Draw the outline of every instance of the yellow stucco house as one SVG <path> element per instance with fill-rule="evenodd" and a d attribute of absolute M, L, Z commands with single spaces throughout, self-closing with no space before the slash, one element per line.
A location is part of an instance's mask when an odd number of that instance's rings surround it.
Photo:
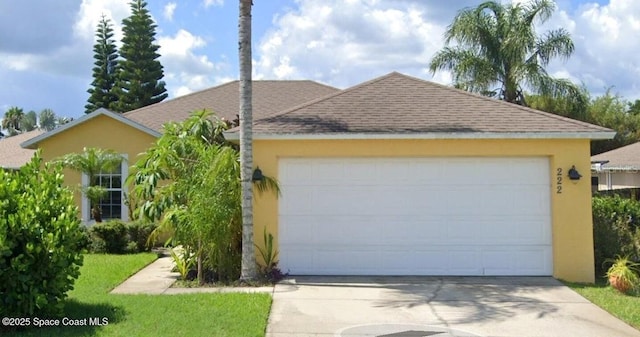
<path fill-rule="evenodd" d="M 266 174 L 278 178 L 283 192 L 280 199 L 267 194 L 257 197 L 254 210 L 256 233 L 261 234 L 264 227 L 275 236 L 280 254 L 280 268 L 296 275 L 546 275 L 573 281 L 594 282 L 590 181 L 577 175 L 590 171 L 589 140 L 613 138 L 614 133 L 608 129 L 483 97 L 394 72 L 344 90 L 340 90 L 309 81 L 254 81 L 254 163 Z M 184 119 L 191 110 L 209 108 L 224 118 L 235 118 L 238 105 L 238 81 L 119 115 L 101 110 L 21 144 L 27 148 L 42 148 L 45 160 L 91 146 L 114 149 L 132 161 L 162 132 L 162 122 Z M 115 192 L 109 206 L 126 217 L 121 195 L 127 188 L 120 184 L 128 169 L 123 165 L 120 175 L 104 177 Z M 78 184 L 82 177 L 69 173 L 68 184 Z M 237 129 L 226 133 L 227 139 L 238 139 Z M 88 204 L 79 204 L 86 219 Z"/>

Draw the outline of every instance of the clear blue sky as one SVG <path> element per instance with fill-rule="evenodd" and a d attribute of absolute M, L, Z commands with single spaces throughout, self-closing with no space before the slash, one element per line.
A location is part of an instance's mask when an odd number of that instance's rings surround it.
<path fill-rule="evenodd" d="M 460 8 L 480 4 L 479 0 L 426 1 L 418 0 L 254 0 L 253 15 L 253 43 L 254 79 L 310 79 L 343 88 L 392 71 L 398 71 L 429 80 L 449 84 L 450 78 L 447 73 L 430 74 L 426 69 L 433 54 L 443 46 L 442 33 Z M 28 111 L 51 108 L 61 116 L 80 117 L 83 113 L 91 80 L 92 48 L 96 24 L 103 13 L 112 19 L 119 36 L 121 20 L 129 14 L 129 7 L 126 0 L 41 0 L 36 1 L 0 1 L 0 114 L 13 105 Z M 594 94 L 601 94 L 608 87 L 629 100 L 640 97 L 640 0 L 557 0 L 558 8 L 551 20 L 539 31 L 562 26 L 571 33 L 576 47 L 574 54 L 567 62 L 555 62 L 548 69 L 550 73 L 585 85 Z M 151 0 L 148 7 L 157 23 L 157 36 L 168 92 L 172 98 L 237 78 L 237 28 L 238 2 L 227 0 Z"/>

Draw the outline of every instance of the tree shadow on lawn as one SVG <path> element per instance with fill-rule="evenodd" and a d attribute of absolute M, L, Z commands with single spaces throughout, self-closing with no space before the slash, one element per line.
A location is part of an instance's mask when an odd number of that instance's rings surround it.
<path fill-rule="evenodd" d="M 109 303 L 91 303 L 81 302 L 74 299 L 70 299 L 65 302 L 64 314 L 60 317 L 50 318 L 58 320 L 59 326 L 51 327 L 46 326 L 40 327 L 33 326 L 34 318 L 31 318 L 31 326 L 24 329 L 0 330 L 0 335 L 5 336 L 66 336 L 70 337 L 83 336 L 93 336 L 102 326 L 114 324 L 125 320 L 126 312 L 123 307 L 113 305 Z M 68 325 L 63 325 L 62 318 L 67 318 L 73 320 L 81 320 L 78 325 L 74 326 Z"/>

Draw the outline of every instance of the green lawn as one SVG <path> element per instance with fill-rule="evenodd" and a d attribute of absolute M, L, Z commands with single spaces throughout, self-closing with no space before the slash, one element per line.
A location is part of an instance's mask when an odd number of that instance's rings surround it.
<path fill-rule="evenodd" d="M 634 295 L 623 295 L 616 290 L 602 282 L 595 284 L 580 284 L 565 282 L 565 284 L 593 303 L 599 306 L 613 315 L 640 330 L 640 297 L 637 293 Z"/>
<path fill-rule="evenodd" d="M 14 336 L 264 336 L 266 325 L 272 298 L 267 294 L 220 293 L 173 295 L 113 295 L 107 293 L 128 277 L 155 259 L 155 254 L 137 254 L 135 255 L 86 255 L 84 264 L 74 290 L 69 293 L 69 299 L 65 308 L 65 317 L 75 319 L 106 318 L 108 324 L 101 326 L 79 326 L 32 328 L 27 330 L 10 333 L 3 331 L 1 335 Z"/>

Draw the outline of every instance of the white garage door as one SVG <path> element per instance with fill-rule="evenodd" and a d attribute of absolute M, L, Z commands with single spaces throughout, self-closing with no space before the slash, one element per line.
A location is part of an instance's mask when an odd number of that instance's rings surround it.
<path fill-rule="evenodd" d="M 280 267 L 294 275 L 552 275 L 549 162 L 548 158 L 341 158 L 325 159 L 282 158 L 279 164 L 279 178 L 283 194 L 279 202 Z"/>

